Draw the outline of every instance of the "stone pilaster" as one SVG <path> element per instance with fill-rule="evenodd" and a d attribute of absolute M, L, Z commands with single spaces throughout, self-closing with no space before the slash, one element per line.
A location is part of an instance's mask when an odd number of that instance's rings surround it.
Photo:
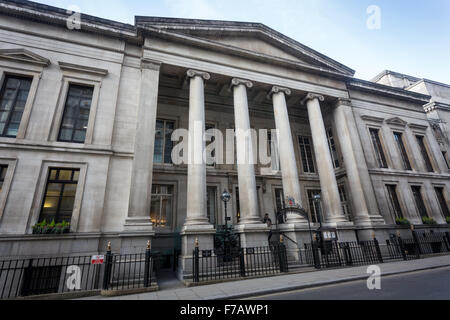
<path fill-rule="evenodd" d="M 339 99 L 333 111 L 333 118 L 336 126 L 337 134 L 340 144 L 345 166 L 347 177 L 348 177 L 350 197 L 352 201 L 353 208 L 354 222 L 357 225 L 370 225 L 385 222 L 378 212 L 370 212 L 366 197 L 374 197 L 374 192 L 369 175 L 362 147 L 351 107 L 351 101 L 348 99 Z"/>
<path fill-rule="evenodd" d="M 154 234 L 152 223 L 150 219 L 150 211 L 154 149 L 156 118 L 160 68 L 160 63 L 142 58 L 141 65 L 141 77 L 140 94 L 137 121 L 131 185 L 129 203 L 128 216 L 125 222 L 124 231 L 143 232 Z"/>

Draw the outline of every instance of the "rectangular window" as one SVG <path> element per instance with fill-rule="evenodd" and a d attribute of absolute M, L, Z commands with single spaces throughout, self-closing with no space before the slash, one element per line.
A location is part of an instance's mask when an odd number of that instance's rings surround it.
<path fill-rule="evenodd" d="M 411 187 L 417 208 L 421 217 L 428 217 L 428 215 L 422 196 L 421 191 L 421 187 L 419 186 L 413 186 Z"/>
<path fill-rule="evenodd" d="M 314 195 L 320 194 L 321 190 L 319 189 L 315 189 L 317 190 L 308 190 L 307 195 L 308 193 L 308 199 L 310 210 L 309 214 L 310 220 L 310 222 L 314 223 L 318 223 L 319 222 L 321 217 L 320 214 L 320 210 L 321 210 L 320 206 L 320 202 L 318 202 L 314 201 Z"/>
<path fill-rule="evenodd" d="M 333 137 L 333 133 L 331 128 L 330 127 L 327 131 L 327 133 L 328 143 L 332 160 L 334 169 L 339 168 L 340 164 L 339 163 L 338 155 L 336 146 L 335 141 Z"/>
<path fill-rule="evenodd" d="M 398 132 L 394 132 L 394 138 L 396 142 L 402 159 L 403 165 L 404 170 L 411 170 L 411 166 L 410 163 L 405 147 L 402 133 Z"/>
<path fill-rule="evenodd" d="M 368 131 L 370 131 L 371 138 L 375 152 L 375 154 L 378 164 L 380 168 L 388 168 L 387 162 L 385 157 L 380 138 L 379 131 L 378 129 L 372 129 L 372 128 Z"/>
<path fill-rule="evenodd" d="M 150 217 L 152 222 L 155 227 L 168 227 L 172 226 L 173 204 L 173 185 L 152 185 L 151 206 L 150 213 Z"/>
<path fill-rule="evenodd" d="M 448 169 L 450 169 L 450 165 L 449 161 L 447 157 L 447 153 L 446 151 L 442 151 L 442 153 L 443 157 Z"/>
<path fill-rule="evenodd" d="M 434 172 L 434 170 L 430 159 L 425 145 L 424 136 L 416 135 L 416 137 L 420 150 L 423 159 L 425 163 L 426 169 L 429 172 Z"/>
<path fill-rule="evenodd" d="M 444 194 L 444 188 L 442 187 L 434 187 L 435 191 L 443 214 L 445 217 L 450 217 L 450 213 Z"/>
<path fill-rule="evenodd" d="M 386 185 L 386 186 L 388 192 L 389 202 L 394 218 L 395 219 L 399 218 L 403 218 L 403 214 L 401 208 L 397 194 L 396 187 L 396 185 Z"/>
<path fill-rule="evenodd" d="M 3 184 L 5 179 L 8 166 L 6 165 L 0 165 L 0 193 L 2 192 Z"/>
<path fill-rule="evenodd" d="M 338 187 L 339 191 L 340 199 L 344 215 L 346 216 L 349 221 L 353 221 L 352 215 L 350 207 L 350 204 L 348 200 L 345 188 L 342 184 L 341 186 Z"/>
<path fill-rule="evenodd" d="M 63 117 L 60 129 L 58 140 L 63 142 L 84 143 L 88 126 L 89 117 L 94 87 L 70 84 L 69 87 L 66 100 Z"/>
<path fill-rule="evenodd" d="M 298 139 L 300 148 L 301 158 L 302 158 L 303 172 L 308 173 L 315 173 L 314 161 L 313 160 L 312 147 L 310 141 L 310 137 L 303 136 L 299 136 Z"/>
<path fill-rule="evenodd" d="M 173 147 L 173 143 L 171 139 L 175 126 L 175 121 L 157 120 L 156 123 L 155 137 L 154 158 L 154 163 L 159 163 L 172 164 L 171 154 Z"/>
<path fill-rule="evenodd" d="M 282 188 L 277 188 L 275 189 L 275 193 L 276 207 L 277 213 L 281 211 L 285 206 L 284 197 L 284 193 Z"/>
<path fill-rule="evenodd" d="M 207 190 L 207 213 L 208 219 L 211 224 L 215 226 L 217 223 L 218 225 L 217 216 L 217 187 L 209 187 L 208 185 Z"/>
<path fill-rule="evenodd" d="M 70 222 L 71 220 L 77 186 L 80 170 L 78 169 L 55 168 L 51 168 L 48 175 L 44 201 L 42 205 L 39 223 L 45 219 L 48 222 L 55 221 L 55 223 L 59 223 L 63 221 Z"/>
<path fill-rule="evenodd" d="M 0 98 L 0 136 L 5 137 L 11 137 L 15 138 L 17 135 L 21 120 L 25 107 L 32 81 L 32 79 L 30 78 L 6 75 L 1 91 Z"/>

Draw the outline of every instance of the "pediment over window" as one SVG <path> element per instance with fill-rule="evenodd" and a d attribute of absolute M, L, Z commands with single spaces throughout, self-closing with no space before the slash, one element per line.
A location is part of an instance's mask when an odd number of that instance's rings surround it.
<path fill-rule="evenodd" d="M 50 60 L 46 58 L 32 52 L 26 49 L 0 49 L 0 59 L 4 59 L 15 60 L 20 62 L 24 62 L 42 66 L 46 66 L 50 65 Z"/>
<path fill-rule="evenodd" d="M 387 120 L 386 119 L 386 123 L 390 125 L 395 125 L 399 126 L 404 127 L 407 125 L 407 122 L 397 117 L 393 117 L 395 118 L 391 118 Z"/>
<path fill-rule="evenodd" d="M 384 120 L 384 118 L 377 117 L 368 115 L 362 115 L 361 118 L 362 120 L 372 122 L 378 123 L 382 123 Z"/>

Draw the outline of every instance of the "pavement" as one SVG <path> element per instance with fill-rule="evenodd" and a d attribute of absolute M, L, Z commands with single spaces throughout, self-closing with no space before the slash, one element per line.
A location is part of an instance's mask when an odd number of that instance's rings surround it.
<path fill-rule="evenodd" d="M 367 266 L 346 268 L 332 269 L 275 276 L 263 278 L 234 281 L 201 286 L 180 288 L 174 287 L 154 292 L 129 295 L 125 296 L 109 297 L 98 296 L 83 298 L 83 300 L 223 300 L 238 299 L 272 294 L 296 290 L 317 287 L 366 279 L 370 276 L 367 272 Z M 434 257 L 416 260 L 392 262 L 379 264 L 381 271 L 381 277 L 385 276 L 446 267 L 450 267 L 450 255 Z"/>

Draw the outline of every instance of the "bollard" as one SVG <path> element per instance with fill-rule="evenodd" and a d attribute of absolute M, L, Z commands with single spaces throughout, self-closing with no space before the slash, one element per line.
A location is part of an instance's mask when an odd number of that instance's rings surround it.
<path fill-rule="evenodd" d="M 378 240 L 377 240 L 375 236 L 373 239 L 374 243 L 377 256 L 379 262 L 382 263 L 383 263 L 383 259 L 380 248 Z"/>
<path fill-rule="evenodd" d="M 199 281 L 199 242 L 197 237 L 195 241 L 194 256 L 193 275 L 193 279 L 195 283 L 198 283 Z"/>
<path fill-rule="evenodd" d="M 145 255 L 145 260 L 144 279 L 144 287 L 148 287 L 151 286 L 151 272 L 152 274 L 151 265 L 151 242 L 152 241 L 148 240 Z"/>
<path fill-rule="evenodd" d="M 103 290 L 108 290 L 110 281 L 111 280 L 112 270 L 112 266 L 113 256 L 111 250 L 111 242 L 109 241 L 107 246 L 107 250 L 105 260 L 105 268 L 103 282 Z"/>

